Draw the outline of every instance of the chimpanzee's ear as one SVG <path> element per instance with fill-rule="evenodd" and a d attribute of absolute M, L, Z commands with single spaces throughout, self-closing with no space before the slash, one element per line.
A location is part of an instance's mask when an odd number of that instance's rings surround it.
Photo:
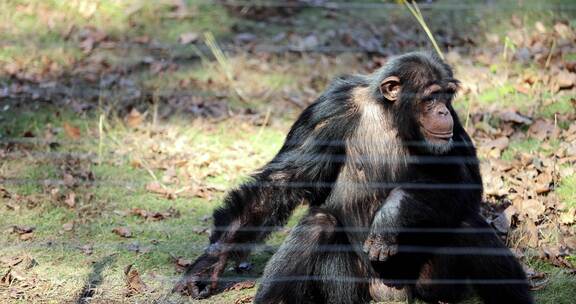
<path fill-rule="evenodd" d="M 380 83 L 380 91 L 384 97 L 388 100 L 393 102 L 397 100 L 400 92 L 401 87 L 399 78 L 395 76 L 390 76 L 386 78 Z"/>

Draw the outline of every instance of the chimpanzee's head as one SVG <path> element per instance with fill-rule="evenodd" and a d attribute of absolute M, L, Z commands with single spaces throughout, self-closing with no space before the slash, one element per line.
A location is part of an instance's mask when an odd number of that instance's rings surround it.
<path fill-rule="evenodd" d="M 444 154 L 452 148 L 453 144 L 454 124 L 458 123 L 456 114 L 452 107 L 451 102 L 459 86 L 458 80 L 454 79 L 452 69 L 437 56 L 431 53 L 416 52 L 393 58 L 376 74 L 374 91 L 378 100 L 388 105 L 387 108 L 392 110 L 400 136 L 410 149 L 433 154 Z"/>

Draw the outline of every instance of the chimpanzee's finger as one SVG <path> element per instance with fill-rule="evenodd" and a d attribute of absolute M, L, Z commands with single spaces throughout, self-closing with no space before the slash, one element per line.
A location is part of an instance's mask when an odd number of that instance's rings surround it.
<path fill-rule="evenodd" d="M 370 260 L 374 261 L 378 260 L 380 254 L 381 248 L 382 247 L 378 244 L 373 244 L 370 249 L 369 254 L 368 252 L 369 258 Z"/>
<path fill-rule="evenodd" d="M 207 284 L 198 294 L 197 299 L 203 299 L 209 297 L 211 294 L 211 289 L 210 284 Z"/>
<path fill-rule="evenodd" d="M 370 250 L 372 243 L 372 238 L 369 237 L 364 243 L 363 248 L 364 253 L 368 253 Z"/>
<path fill-rule="evenodd" d="M 197 299 L 199 298 L 199 293 L 200 293 L 196 280 L 194 280 L 190 282 L 189 283 L 187 286 L 189 288 L 187 288 L 192 298 Z"/>

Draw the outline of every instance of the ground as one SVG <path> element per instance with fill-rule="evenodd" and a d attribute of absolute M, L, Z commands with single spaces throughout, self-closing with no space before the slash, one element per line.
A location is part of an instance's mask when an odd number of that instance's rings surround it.
<path fill-rule="evenodd" d="M 72 1 L 8 0 L 0 5 L 0 218 L 0 300 L 9 303 L 175 303 L 195 301 L 169 292 L 186 265 L 196 258 L 207 244 L 213 209 L 219 206 L 225 193 L 274 156 L 296 115 L 322 91 L 330 79 L 341 73 L 368 73 L 383 63 L 389 55 L 428 46 L 427 38 L 402 5 L 370 9 L 378 1 L 359 1 L 341 9 L 314 8 L 262 10 L 227 8 L 205 1 Z M 576 14 L 569 1 L 550 1 L 555 7 L 538 7 L 539 1 L 526 1 L 526 6 L 474 7 L 475 1 L 435 1 L 430 9 L 422 9 L 463 87 L 454 106 L 479 149 L 486 189 L 485 217 L 514 249 L 528 269 L 538 303 L 571 303 L 576 293 L 575 263 L 576 179 L 576 93 Z M 245 303 L 255 294 L 254 284 L 268 259 L 306 208 L 300 207 L 286 228 L 277 232 L 250 257 L 254 268 L 243 275 L 227 270 L 228 290 L 199 303 Z"/>

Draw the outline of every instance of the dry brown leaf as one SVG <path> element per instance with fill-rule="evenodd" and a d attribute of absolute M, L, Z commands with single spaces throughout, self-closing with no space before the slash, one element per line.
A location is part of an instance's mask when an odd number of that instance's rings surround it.
<path fill-rule="evenodd" d="M 555 127 L 553 123 L 549 121 L 541 119 L 537 120 L 532 124 L 528 130 L 528 133 L 533 137 L 540 140 L 544 140 L 553 133 L 556 128 Z"/>
<path fill-rule="evenodd" d="M 76 194 L 73 192 L 69 192 L 66 197 L 64 201 L 67 206 L 71 208 L 74 208 L 76 203 Z"/>
<path fill-rule="evenodd" d="M 576 250 L 576 236 L 569 236 L 563 240 L 566 246 L 571 249 L 574 250 Z"/>
<path fill-rule="evenodd" d="M 555 79 L 557 84 L 560 89 L 569 89 L 573 87 L 576 83 L 576 73 L 573 73 L 563 70 L 557 74 Z"/>
<path fill-rule="evenodd" d="M 25 233 L 20 235 L 19 238 L 20 240 L 25 241 L 30 240 L 34 237 L 34 233 L 32 232 L 28 233 Z"/>
<path fill-rule="evenodd" d="M 532 124 L 532 119 L 519 113 L 515 111 L 504 111 L 499 114 L 500 119 L 505 122 L 513 122 L 515 123 L 528 125 Z"/>
<path fill-rule="evenodd" d="M 91 255 L 93 252 L 93 246 L 89 244 L 88 244 L 81 246 L 79 249 L 86 255 Z"/>
<path fill-rule="evenodd" d="M 70 187 L 74 186 L 75 182 L 75 178 L 70 174 L 68 173 L 64 173 L 63 176 L 63 182 L 66 187 Z"/>
<path fill-rule="evenodd" d="M 573 31 L 571 30 L 570 26 L 559 22 L 554 25 L 554 29 L 562 38 L 567 39 L 571 36 L 573 35 Z"/>
<path fill-rule="evenodd" d="M 496 172 L 506 172 L 512 169 L 513 169 L 513 164 L 510 162 L 500 159 L 493 159 L 495 160 L 490 160 L 492 167 Z"/>
<path fill-rule="evenodd" d="M 522 203 L 522 207 L 521 212 L 524 212 L 533 222 L 537 221 L 539 216 L 543 214 L 545 210 L 545 206 L 544 205 L 541 201 L 534 199 L 527 199 L 529 200 L 524 200 Z"/>
<path fill-rule="evenodd" d="M 22 281 L 24 280 L 24 276 L 11 267 L 0 279 L 0 285 L 11 286 L 14 282 L 18 281 Z"/>
<path fill-rule="evenodd" d="M 253 296 L 247 295 L 249 296 L 246 296 L 239 298 L 235 300 L 234 304 L 244 304 L 253 303 L 255 297 Z"/>
<path fill-rule="evenodd" d="M 175 209 L 171 207 L 164 212 L 153 211 L 149 211 L 139 208 L 133 208 L 131 212 L 133 214 L 141 217 L 147 220 L 151 220 L 155 221 L 162 220 L 173 217 L 178 217 L 180 216 L 180 212 L 176 209 Z"/>
<path fill-rule="evenodd" d="M 195 42 L 199 39 L 199 34 L 195 32 L 187 32 L 189 33 L 184 33 L 180 35 L 178 41 L 179 43 L 184 45 L 189 44 Z"/>
<path fill-rule="evenodd" d="M 74 140 L 77 140 L 81 138 L 81 132 L 79 128 L 77 127 L 75 127 L 70 124 L 66 122 L 64 122 L 63 127 L 64 130 L 66 135 L 70 138 Z"/>
<path fill-rule="evenodd" d="M 256 282 L 252 280 L 245 280 L 247 281 L 242 281 L 237 283 L 232 286 L 225 289 L 225 291 L 238 291 L 240 290 L 253 288 L 255 286 Z"/>
<path fill-rule="evenodd" d="M 129 228 L 125 227 L 117 227 L 112 230 L 112 232 L 113 232 L 120 236 L 127 238 L 131 238 L 132 236 L 132 234 Z"/>
<path fill-rule="evenodd" d="M 165 187 L 160 183 L 156 181 L 149 182 L 151 183 L 146 184 L 145 189 L 150 192 L 164 195 L 167 199 L 172 199 L 176 198 L 176 194 L 172 190 Z"/>
<path fill-rule="evenodd" d="M 560 213 L 559 219 L 561 224 L 568 225 L 572 224 L 576 222 L 576 209 L 571 209 Z"/>
<path fill-rule="evenodd" d="M 135 128 L 139 126 L 144 120 L 146 115 L 141 114 L 136 108 L 132 108 L 132 109 L 128 115 L 126 115 L 125 119 L 124 119 L 127 125 L 131 128 Z"/>
<path fill-rule="evenodd" d="M 524 229 L 527 234 L 527 244 L 529 247 L 536 248 L 538 245 L 538 229 L 534 223 L 529 220 L 524 222 Z"/>
<path fill-rule="evenodd" d="M 63 230 L 66 231 L 72 231 L 74 227 L 74 221 L 69 221 L 71 222 L 68 222 L 62 225 Z"/>
<path fill-rule="evenodd" d="M 529 86 L 525 84 L 517 84 L 515 87 L 516 91 L 525 95 L 530 95 L 531 91 Z"/>
<path fill-rule="evenodd" d="M 137 270 L 132 265 L 128 265 L 124 270 L 125 276 L 125 280 L 127 288 L 126 296 L 131 296 L 148 290 L 147 286 L 141 278 Z"/>
<path fill-rule="evenodd" d="M 500 197 L 505 195 L 509 192 L 505 189 L 505 185 L 501 177 L 497 175 L 493 174 L 485 174 L 483 179 L 484 183 L 484 191 L 486 195 L 491 196 L 496 196 Z"/>
<path fill-rule="evenodd" d="M 24 234 L 32 233 L 35 229 L 35 227 L 29 226 L 19 225 L 15 225 L 13 226 L 12 227 L 12 233 L 16 233 L 21 235 Z"/>

